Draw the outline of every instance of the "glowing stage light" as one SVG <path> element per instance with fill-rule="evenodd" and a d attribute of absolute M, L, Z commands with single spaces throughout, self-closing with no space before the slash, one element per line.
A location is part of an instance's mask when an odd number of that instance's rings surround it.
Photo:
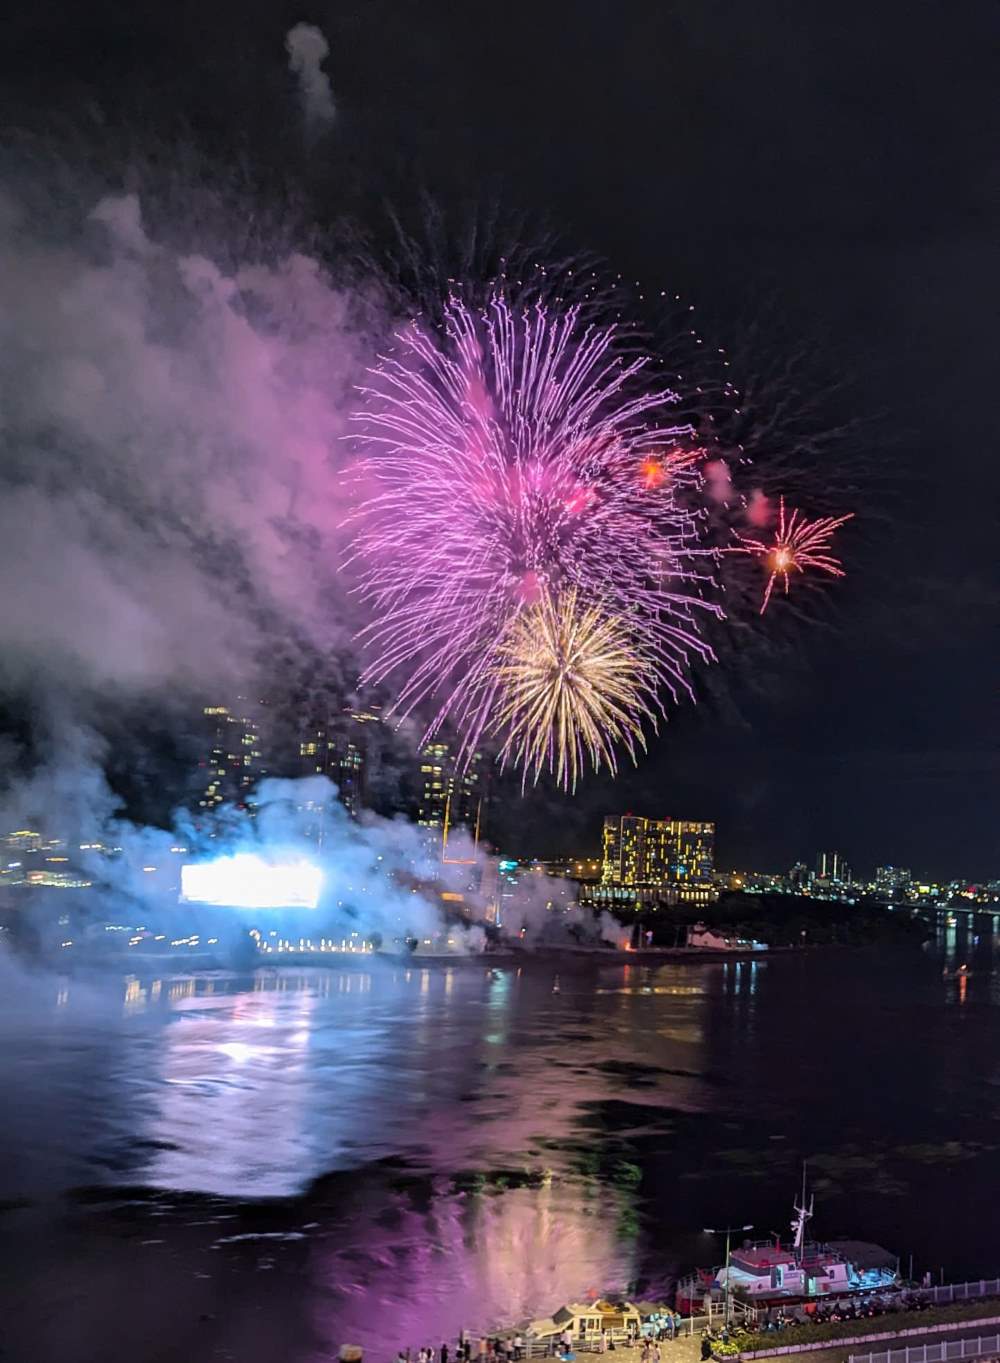
<path fill-rule="evenodd" d="M 270 862 L 255 853 L 240 853 L 227 857 L 221 857 L 211 862 L 185 865 L 181 867 L 181 901 L 250 909 L 289 908 L 316 908 L 322 883 L 322 871 L 306 860 Z"/>

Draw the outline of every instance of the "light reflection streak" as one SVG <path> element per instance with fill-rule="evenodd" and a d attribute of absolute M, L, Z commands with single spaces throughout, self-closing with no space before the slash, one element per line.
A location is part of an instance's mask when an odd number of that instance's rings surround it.
<path fill-rule="evenodd" d="M 389 1358 L 408 1343 L 416 1350 L 420 1341 L 453 1339 L 461 1329 L 490 1332 L 516 1321 L 549 1314 L 559 1304 L 578 1297 L 588 1289 L 625 1292 L 637 1269 L 634 1231 L 627 1230 L 632 1194 L 581 1180 L 561 1181 L 548 1176 L 537 1187 L 459 1194 L 439 1190 L 429 1213 L 414 1203 L 399 1206 L 390 1245 L 371 1221 L 337 1236 L 316 1266 L 320 1288 L 315 1324 L 333 1356 L 345 1339 L 360 1339 L 375 1357 Z"/>
<path fill-rule="evenodd" d="M 252 1186 L 262 1193 L 291 1193 L 299 1183 L 293 1172 L 302 1162 L 302 1133 L 311 1092 L 305 1064 L 310 1038 L 309 1024 L 316 997 L 305 990 L 286 998 L 273 991 L 195 998 L 192 991 L 171 988 L 168 995 L 174 1014 L 165 1032 L 162 1054 L 162 1084 L 157 1091 L 158 1106 L 151 1120 L 156 1148 L 150 1176 L 158 1186 L 187 1191 L 213 1191 L 240 1197 Z"/>

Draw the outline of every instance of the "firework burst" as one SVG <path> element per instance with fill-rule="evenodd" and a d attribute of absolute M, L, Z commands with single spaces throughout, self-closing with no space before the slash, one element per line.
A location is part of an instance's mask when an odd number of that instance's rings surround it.
<path fill-rule="evenodd" d="M 852 518 L 853 513 L 836 518 L 830 517 L 809 520 L 797 509 L 787 515 L 783 496 L 779 501 L 778 522 L 771 542 L 749 539 L 739 535 L 742 544 L 734 551 L 754 555 L 762 561 L 768 576 L 760 611 L 763 616 L 768 606 L 775 583 L 779 578 L 783 581 L 784 594 L 788 593 L 791 573 L 815 568 L 837 578 L 845 576 L 839 560 L 829 551 L 831 538 L 838 528 Z"/>
<path fill-rule="evenodd" d="M 700 483 L 694 428 L 675 419 L 677 394 L 649 382 L 649 358 L 635 351 L 618 327 L 588 323 L 578 307 L 538 303 L 516 307 L 499 291 L 480 307 L 452 297 L 439 328 L 414 321 L 397 335 L 398 347 L 372 372 L 356 422 L 361 451 L 354 554 L 361 563 L 360 588 L 372 615 L 363 636 L 372 654 L 367 680 L 399 676 L 397 711 L 404 714 L 434 698 L 437 708 L 428 735 L 448 719 L 456 726 L 465 757 L 488 731 L 515 723 L 505 750 L 538 771 L 542 727 L 529 742 L 522 703 L 512 704 L 511 639 L 527 657 L 527 642 L 571 604 L 580 622 L 582 601 L 599 601 L 601 618 L 643 659 L 635 700 L 650 681 L 675 697 L 689 689 L 689 661 L 712 656 L 699 633 L 699 616 L 719 609 L 705 598 L 711 579 L 692 493 Z M 583 751 L 604 762 L 619 738 L 634 752 L 635 729 L 649 709 L 638 704 L 632 726 L 617 718 L 604 743 L 598 740 L 599 708 L 574 707 L 567 697 L 565 723 L 588 721 L 587 733 L 567 734 L 551 751 L 563 753 L 563 779 L 574 779 Z M 598 617 L 587 622 L 592 636 L 600 637 Z"/>
<path fill-rule="evenodd" d="M 531 777 L 535 782 L 547 767 L 562 788 L 575 788 L 588 755 L 594 768 L 617 769 L 616 744 L 622 744 L 634 761 L 637 747 L 645 748 L 643 717 L 656 729 L 658 670 L 636 648 L 623 622 L 605 614 L 600 605 L 583 605 L 574 587 L 554 598 L 546 592 L 536 604 L 519 613 L 498 649 L 497 679 L 500 693 L 493 723 L 504 739 L 499 759 L 512 762 L 522 770 L 522 786 Z"/>

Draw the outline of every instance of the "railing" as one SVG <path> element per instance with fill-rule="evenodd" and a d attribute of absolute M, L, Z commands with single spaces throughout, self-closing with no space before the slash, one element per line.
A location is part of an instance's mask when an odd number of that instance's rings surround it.
<path fill-rule="evenodd" d="M 936 1304 L 944 1304 L 963 1301 L 983 1297 L 1000 1296 L 1000 1279 L 971 1281 L 957 1284 L 944 1284 L 939 1286 L 919 1289 L 921 1295 L 931 1300 Z"/>
<path fill-rule="evenodd" d="M 889 1308 L 888 1315 L 893 1311 L 906 1311 L 916 1306 L 918 1301 L 924 1305 L 944 1305 L 1000 1296 L 1000 1279 L 983 1279 L 962 1283 L 923 1287 L 873 1288 L 860 1297 L 856 1294 L 831 1294 L 815 1299 L 817 1304 L 825 1307 L 842 1308 L 857 1300 L 873 1301 Z M 748 1313 L 751 1318 L 758 1319 L 772 1307 L 782 1308 L 779 1300 L 756 1307 L 750 1305 Z M 794 1307 L 784 1309 L 797 1313 L 801 1312 L 801 1303 Z"/>
<path fill-rule="evenodd" d="M 983 1359 L 1000 1355 L 1000 1333 L 994 1335 L 914 1346 L 860 1355 L 850 1355 L 847 1363 L 954 1363 L 958 1360 Z"/>
<path fill-rule="evenodd" d="M 883 1341 L 898 1341 L 908 1337 L 915 1338 L 951 1333 L 981 1325 L 1000 1325 L 1000 1316 L 989 1316 L 978 1321 L 954 1320 L 935 1325 L 909 1327 L 904 1329 L 888 1329 L 843 1336 L 827 1336 L 817 1340 L 767 1348 L 762 1350 L 740 1352 L 740 1360 L 752 1360 L 790 1354 L 798 1354 L 835 1349 L 843 1349 L 848 1346 Z M 904 1363 L 905 1348 L 866 1355 L 849 1355 L 849 1363 L 868 1363 L 868 1359 L 882 1363 Z M 939 1363 L 944 1363 L 960 1356 L 942 1352 L 936 1356 Z M 941 1346 L 911 1346 L 917 1351 L 924 1347 L 942 1348 L 946 1341 Z M 970 1342 L 959 1340 L 951 1343 L 957 1345 Z"/>

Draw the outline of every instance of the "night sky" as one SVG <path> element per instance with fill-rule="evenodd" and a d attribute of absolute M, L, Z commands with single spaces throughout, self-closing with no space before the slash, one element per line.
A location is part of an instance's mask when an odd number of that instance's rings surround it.
<path fill-rule="evenodd" d="M 830 390 L 825 413 L 852 430 L 827 456 L 852 461 L 857 517 L 838 543 L 850 576 L 818 600 L 814 621 L 776 617 L 766 636 L 753 629 L 702 684 L 700 705 L 679 710 L 637 771 L 587 783 L 575 800 L 504 798 L 496 826 L 510 850 L 541 854 L 589 849 L 606 811 L 716 819 L 720 865 L 778 869 L 834 846 L 862 870 L 885 860 L 931 875 L 997 876 L 997 520 L 998 503 L 997 288 L 1000 13 L 993 3 L 866 3 L 551 0 L 547 3 L 253 3 L 32 5 L 8 21 L 0 64 L 0 112 L 6 125 L 115 128 L 236 148 L 283 183 L 298 177 L 334 212 L 372 213 L 382 196 L 404 200 L 423 186 L 451 213 L 494 198 L 645 285 L 684 293 L 718 342 L 736 347 L 749 321 L 768 319 L 760 364 L 775 369 L 785 349 L 808 354 L 808 372 Z M 283 45 L 284 30 L 303 18 L 324 29 L 338 111 L 335 145 L 310 164 L 295 148 L 297 120 Z M 815 465 L 802 473 L 818 514 L 838 473 Z"/>

